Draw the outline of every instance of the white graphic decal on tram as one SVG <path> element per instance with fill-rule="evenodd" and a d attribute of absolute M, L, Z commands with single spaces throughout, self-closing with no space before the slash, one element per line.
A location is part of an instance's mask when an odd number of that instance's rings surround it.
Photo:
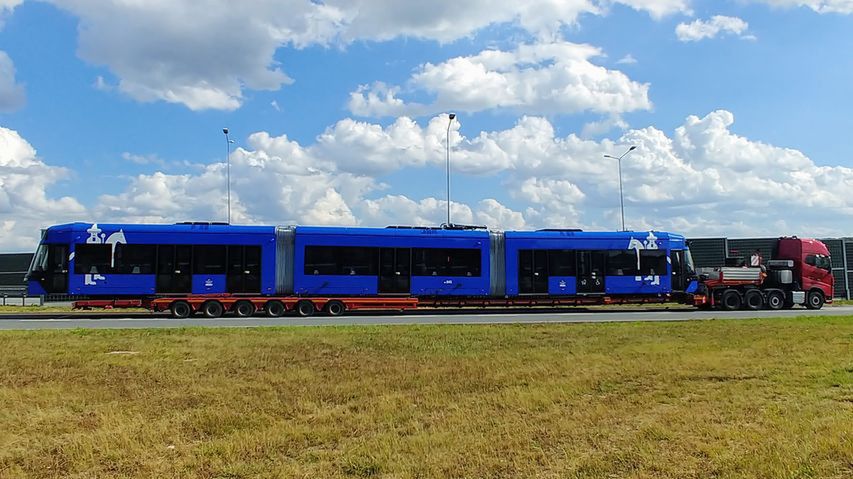
<path fill-rule="evenodd" d="M 99 228 L 96 222 L 90 228 L 85 231 L 90 235 L 86 240 L 86 244 L 109 244 L 111 247 L 111 267 L 115 267 L 115 252 L 117 244 L 126 244 L 127 242 L 122 228 L 117 232 L 113 233 L 108 236 Z M 105 280 L 106 278 L 100 274 L 94 272 L 84 275 L 84 285 L 98 285 L 97 281 Z"/>
<path fill-rule="evenodd" d="M 659 250 L 658 239 L 651 230 L 643 241 L 632 237 L 629 242 L 627 249 L 635 251 L 638 271 L 641 267 L 640 250 Z M 640 282 L 646 281 L 648 285 L 656 286 L 660 286 L 660 276 L 655 274 L 656 275 L 649 275 L 644 277 L 639 275 L 635 277 L 635 281 Z"/>

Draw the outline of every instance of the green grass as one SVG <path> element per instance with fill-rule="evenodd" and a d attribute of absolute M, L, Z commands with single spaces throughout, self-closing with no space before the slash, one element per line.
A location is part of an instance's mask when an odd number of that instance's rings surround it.
<path fill-rule="evenodd" d="M 1 332 L 0 340 L 0 477 L 389 477 L 641 477 L 796 478 L 853 477 L 853 316 L 790 319 L 664 323 L 467 326 L 433 326 Z"/>

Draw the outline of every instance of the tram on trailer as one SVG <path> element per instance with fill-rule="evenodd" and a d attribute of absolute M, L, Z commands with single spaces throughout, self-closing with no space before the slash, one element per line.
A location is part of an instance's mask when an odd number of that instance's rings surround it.
<path fill-rule="evenodd" d="M 279 226 L 240 226 L 212 223 L 188 223 L 157 225 L 73 223 L 46 228 L 27 276 L 30 295 L 66 294 L 161 310 L 180 302 L 208 315 L 261 310 L 277 315 L 291 309 L 300 314 L 329 309 L 332 314 L 358 308 L 409 309 L 422 305 L 495 306 L 583 304 L 611 302 L 651 302 L 671 300 L 695 291 L 697 286 L 691 255 L 682 235 L 663 232 L 586 232 L 578 230 L 498 231 L 467 227 L 461 228 L 398 227 L 376 228 Z M 216 302 L 210 311 L 203 305 Z"/>

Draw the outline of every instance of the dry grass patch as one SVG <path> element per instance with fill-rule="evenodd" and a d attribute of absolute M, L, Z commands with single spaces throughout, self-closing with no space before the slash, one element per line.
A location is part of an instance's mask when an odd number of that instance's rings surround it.
<path fill-rule="evenodd" d="M 652 477 L 853 477 L 853 317 L 803 319 L 570 325 L 434 326 L 0 332 L 0 477 Z"/>

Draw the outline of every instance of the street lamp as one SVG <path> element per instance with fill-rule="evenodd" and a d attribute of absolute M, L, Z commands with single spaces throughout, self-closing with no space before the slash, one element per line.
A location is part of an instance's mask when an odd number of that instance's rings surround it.
<path fill-rule="evenodd" d="M 619 177 L 620 199 L 621 213 L 621 217 L 622 231 L 626 231 L 625 226 L 624 204 L 623 193 L 622 175 L 621 164 L 621 160 L 629 153 L 637 148 L 637 146 L 631 146 L 628 150 L 619 157 L 617 157 L 605 154 L 604 157 L 607 158 L 616 159 L 618 163 Z"/>
<path fill-rule="evenodd" d="M 456 113 L 449 113 L 449 119 L 447 127 L 446 144 L 446 185 L 447 207 L 447 226 L 450 227 L 451 225 L 451 214 L 450 191 L 450 173 L 449 150 L 449 133 L 450 127 L 453 121 L 456 117 Z"/>
<path fill-rule="evenodd" d="M 231 203 L 230 180 L 230 145 L 235 142 L 229 138 L 229 128 L 223 128 L 223 132 L 225 136 L 226 140 L 226 173 L 227 181 L 226 179 L 227 187 L 227 223 L 230 224 L 231 214 Z"/>

